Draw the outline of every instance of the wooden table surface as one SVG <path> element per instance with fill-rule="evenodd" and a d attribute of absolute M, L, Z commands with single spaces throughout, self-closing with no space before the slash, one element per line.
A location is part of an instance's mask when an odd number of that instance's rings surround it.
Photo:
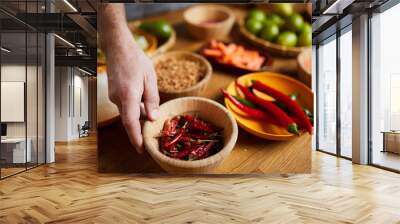
<path fill-rule="evenodd" d="M 311 137 L 308 133 L 289 141 L 283 142 L 265 140 L 251 135 L 240 129 L 237 144 L 229 157 L 217 168 L 216 173 L 306 173 L 311 172 Z M 124 129 L 118 118 L 111 123 L 98 129 L 98 158 L 99 162 L 98 167 L 100 172 L 122 172 L 143 173 L 150 172 L 155 173 L 164 172 L 151 158 L 148 154 L 144 155 L 138 155 L 130 145 Z M 150 18 L 155 19 L 162 18 L 172 23 L 177 33 L 177 42 L 171 50 L 177 50 L 196 51 L 206 42 L 194 40 L 187 35 L 182 19 L 182 9 L 174 12 L 169 12 L 165 14 Z M 212 78 L 208 86 L 201 96 L 209 98 L 224 103 L 220 92 L 220 88 L 226 88 L 230 82 L 234 81 L 238 76 L 214 69 Z M 296 77 L 296 62 L 294 58 L 282 58 L 274 56 L 274 62 L 272 66 L 272 70 Z M 233 40 L 237 42 L 244 43 L 238 35 L 236 27 L 234 27 L 230 36 L 225 40 Z M 232 7 L 233 12 L 238 18 L 244 16 L 245 10 L 241 7 Z M 102 110 L 106 111 L 104 105 L 98 108 L 98 113 L 101 117 Z M 100 87 L 97 91 L 102 91 Z"/>

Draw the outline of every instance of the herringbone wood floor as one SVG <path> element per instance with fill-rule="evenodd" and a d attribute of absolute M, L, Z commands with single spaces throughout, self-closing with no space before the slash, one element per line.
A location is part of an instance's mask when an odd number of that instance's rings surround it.
<path fill-rule="evenodd" d="M 57 163 L 40 167 L 7 179 L 0 181 L 0 223 L 185 223 L 400 223 L 400 175 L 381 170 L 373 167 L 353 165 L 348 161 L 317 152 L 313 152 L 313 173 L 308 175 L 297 175 L 281 176 L 277 175 L 245 176 L 189 176 L 182 177 L 129 175 L 121 174 L 98 174 L 96 166 L 96 140 L 92 137 L 81 141 L 57 145 Z"/>

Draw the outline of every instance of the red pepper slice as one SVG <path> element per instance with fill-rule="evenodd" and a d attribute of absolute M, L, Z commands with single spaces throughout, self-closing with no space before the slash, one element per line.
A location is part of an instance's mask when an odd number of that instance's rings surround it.
<path fill-rule="evenodd" d="M 253 87 L 258 90 L 269 95 L 274 98 L 278 101 L 281 102 L 286 105 L 287 108 L 293 113 L 294 117 L 298 118 L 299 122 L 300 122 L 299 125 L 305 127 L 306 130 L 311 134 L 312 134 L 313 130 L 312 124 L 311 123 L 303 110 L 299 104 L 290 97 L 283 93 L 257 80 L 253 81 Z"/>
<path fill-rule="evenodd" d="M 299 134 L 298 127 L 296 123 L 281 109 L 273 103 L 269 101 L 260 98 L 255 95 L 246 87 L 242 85 L 236 79 L 236 85 L 243 93 L 248 100 L 258 105 L 267 111 L 272 114 L 272 115 L 282 126 L 287 127 L 287 129 L 290 133 Z"/>
<path fill-rule="evenodd" d="M 226 98 L 231 101 L 234 105 L 244 112 L 250 117 L 259 120 L 264 120 L 269 123 L 277 124 L 277 122 L 266 113 L 265 112 L 245 105 L 240 102 L 226 91 L 225 90 L 221 90 Z"/>

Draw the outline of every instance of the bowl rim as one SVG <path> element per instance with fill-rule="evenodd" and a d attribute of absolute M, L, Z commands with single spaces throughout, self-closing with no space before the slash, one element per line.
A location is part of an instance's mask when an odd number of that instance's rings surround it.
<path fill-rule="evenodd" d="M 195 5 L 190 7 L 185 10 L 183 14 L 183 18 L 185 22 L 194 26 L 202 27 L 207 28 L 222 26 L 234 19 L 234 16 L 230 9 L 224 6 L 220 5 L 204 4 L 206 5 Z M 224 19 L 220 21 L 211 24 L 205 25 L 207 26 L 192 21 L 189 15 L 188 14 L 197 9 L 208 9 L 206 8 L 211 8 L 219 11 L 222 12 L 228 16 Z"/>
<path fill-rule="evenodd" d="M 222 105 L 217 102 L 207 98 L 201 97 L 183 97 L 168 101 L 161 105 L 160 108 L 164 105 L 171 104 L 180 103 L 183 101 L 201 101 L 219 109 L 225 114 L 226 114 L 232 126 L 232 132 L 227 139 L 224 139 L 224 147 L 218 152 L 213 155 L 203 159 L 191 161 L 181 160 L 169 157 L 160 152 L 159 148 L 156 149 L 148 146 L 149 142 L 149 138 L 154 139 L 156 136 L 146 136 L 146 131 L 154 121 L 146 121 L 143 128 L 144 143 L 146 150 L 157 162 L 160 161 L 174 167 L 191 169 L 192 168 L 197 168 L 206 167 L 216 163 L 225 158 L 233 149 L 236 143 L 238 136 L 238 126 L 236 121 L 232 114 Z"/>
<path fill-rule="evenodd" d="M 188 51 L 178 50 L 174 50 L 176 51 L 170 51 L 154 56 L 152 59 L 154 65 L 154 67 L 158 59 L 159 60 L 163 57 L 179 55 L 187 55 L 193 57 L 197 59 L 206 66 L 206 73 L 202 79 L 197 83 L 195 85 L 191 86 L 188 88 L 180 90 L 167 91 L 159 90 L 160 93 L 171 94 L 180 94 L 193 91 L 200 88 L 204 85 L 209 81 L 211 77 L 213 72 L 212 67 L 210 63 L 206 58 L 199 54 Z"/>
<path fill-rule="evenodd" d="M 298 65 L 303 72 L 310 76 L 311 76 L 312 71 L 308 71 L 305 67 L 304 64 L 304 60 L 305 56 L 309 56 L 308 55 L 312 57 L 312 50 L 310 47 L 309 49 L 305 49 L 298 55 L 296 60 Z"/>

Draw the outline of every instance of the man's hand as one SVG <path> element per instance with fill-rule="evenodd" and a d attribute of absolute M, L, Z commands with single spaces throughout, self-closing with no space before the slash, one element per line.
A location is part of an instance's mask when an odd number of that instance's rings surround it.
<path fill-rule="evenodd" d="M 143 52 L 135 42 L 131 33 L 127 26 L 125 17 L 123 5 L 116 4 L 102 6 L 100 11 L 102 14 L 100 34 L 100 39 L 103 51 L 105 51 L 106 57 L 108 80 L 109 99 L 118 106 L 122 122 L 125 127 L 132 144 L 140 154 L 143 152 L 143 140 L 139 118 L 140 118 L 140 108 L 142 98 L 144 102 L 144 108 L 148 118 L 152 120 L 156 119 L 158 115 L 159 98 L 156 77 L 152 62 Z"/>

